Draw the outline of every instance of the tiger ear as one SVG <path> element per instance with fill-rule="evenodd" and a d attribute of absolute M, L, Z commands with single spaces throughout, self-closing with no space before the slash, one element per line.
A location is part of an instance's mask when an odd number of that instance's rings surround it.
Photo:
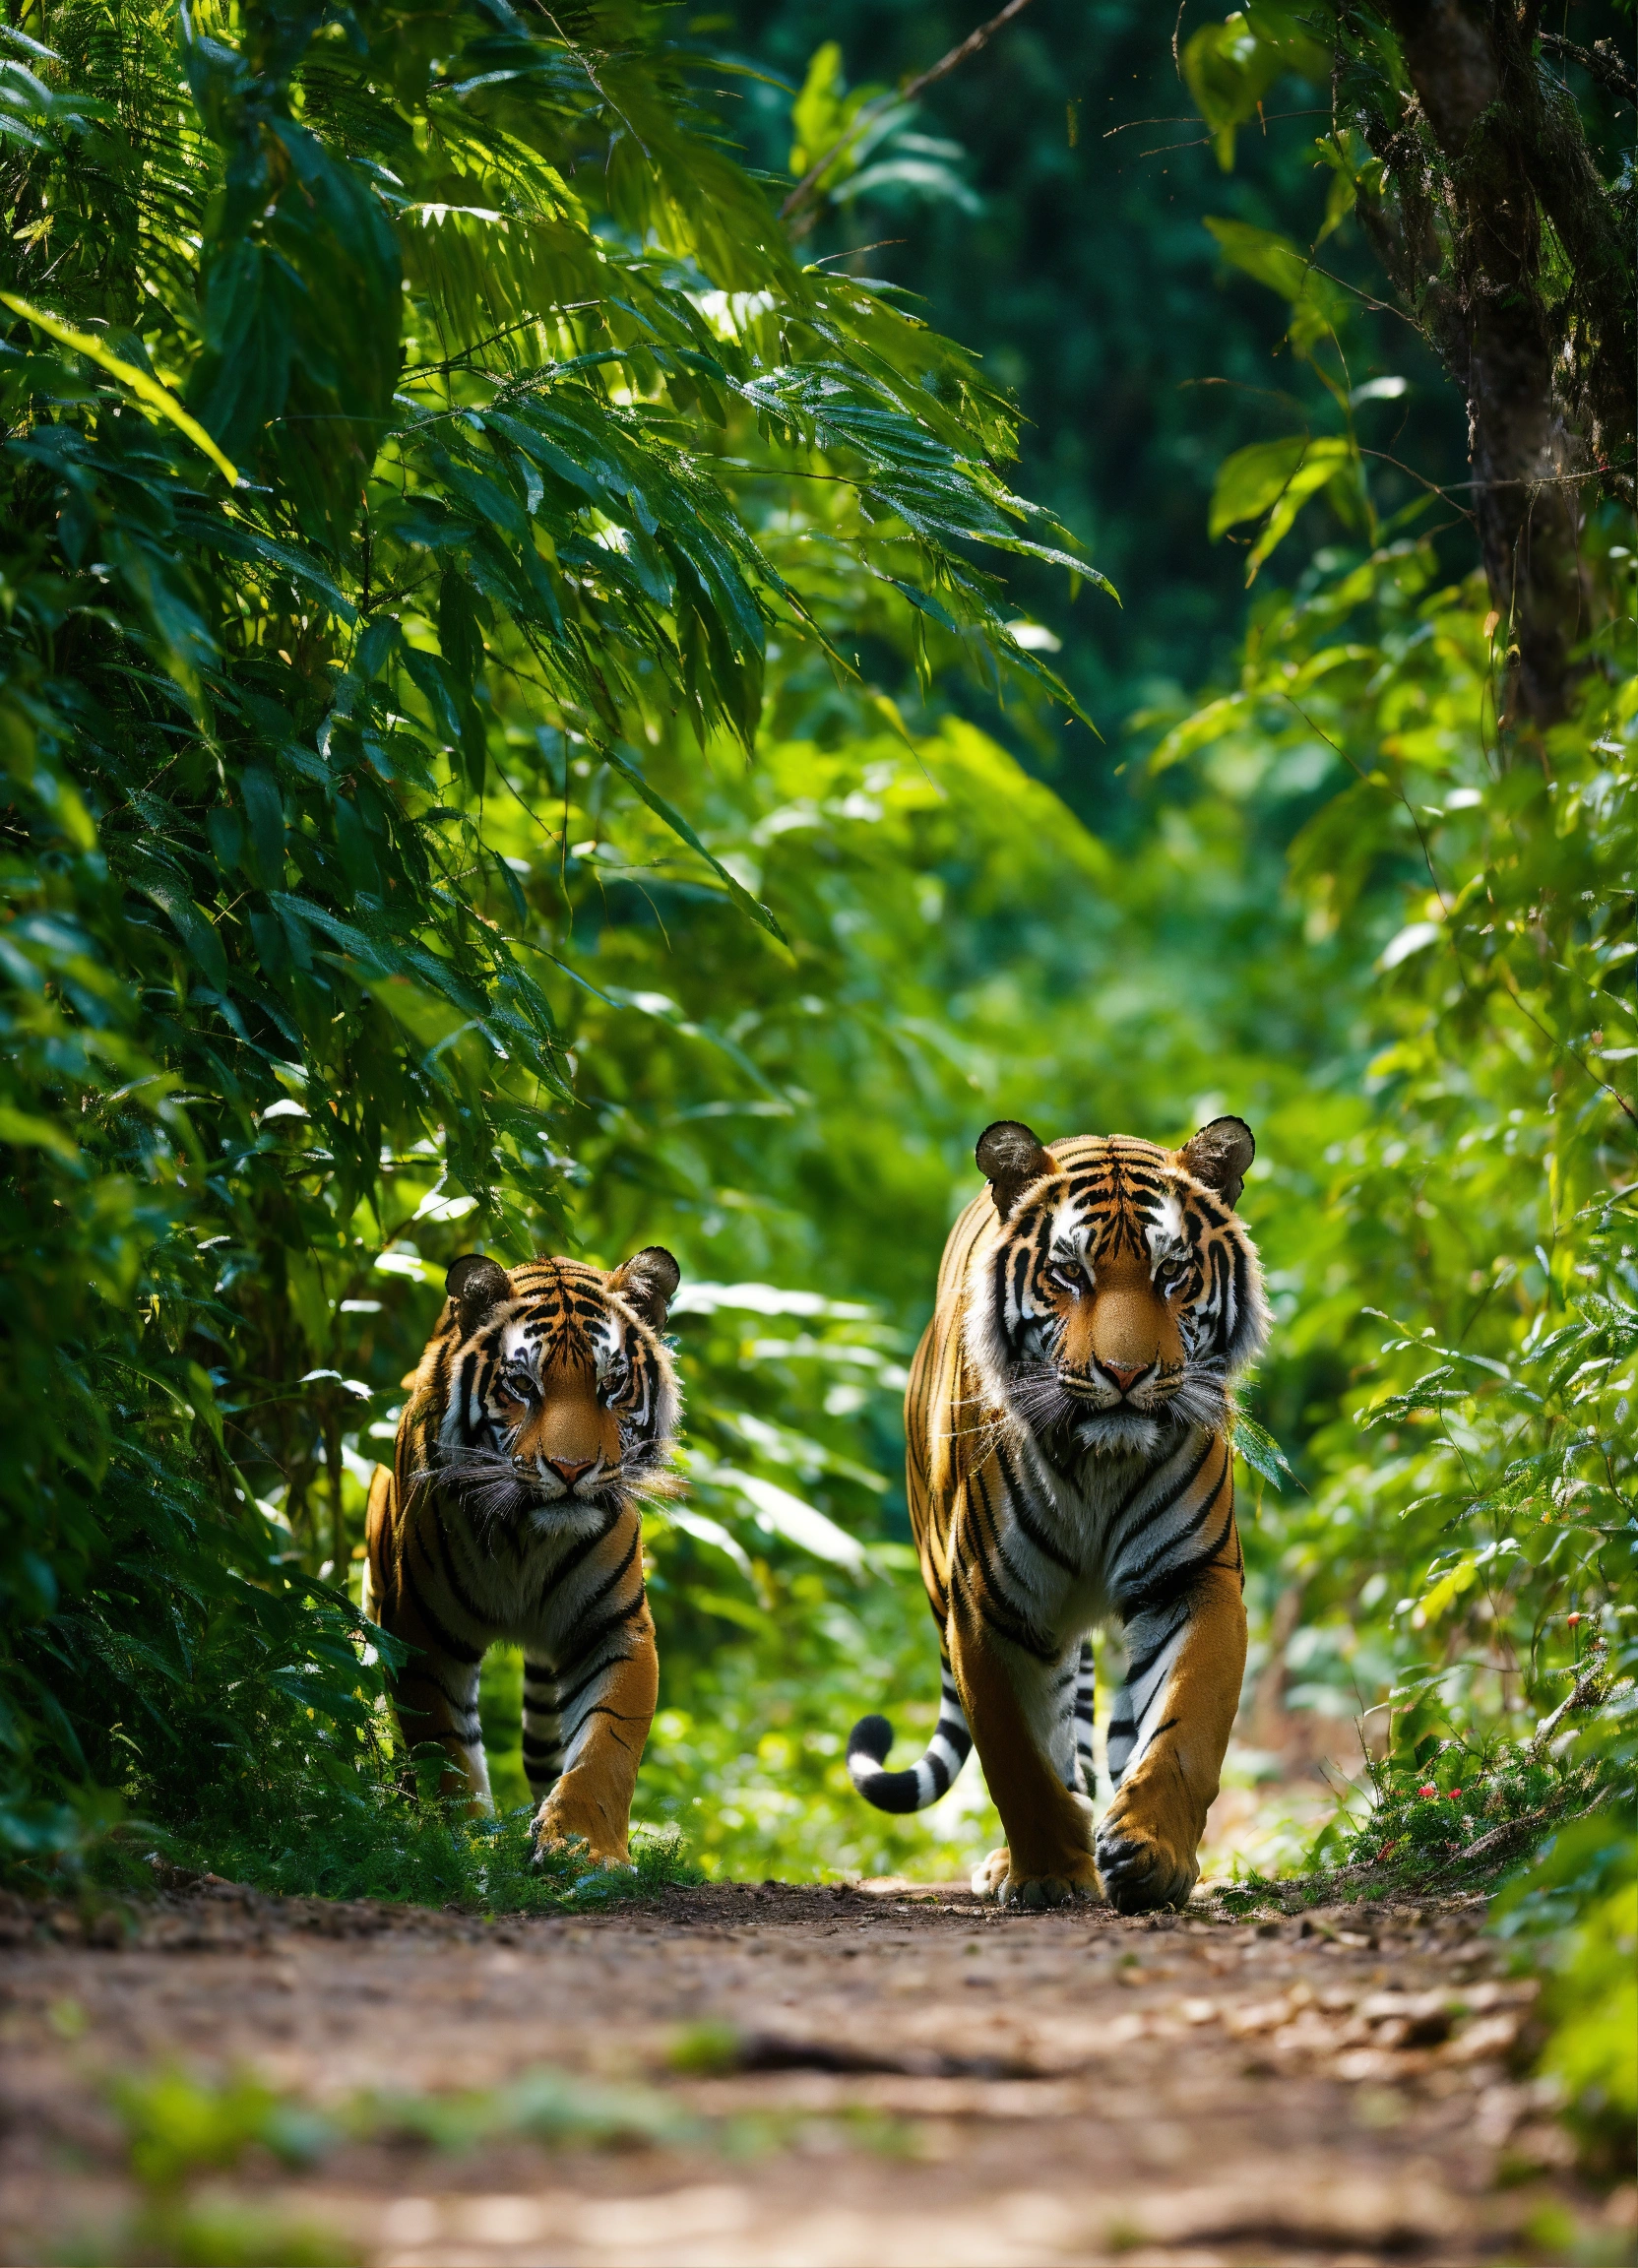
<path fill-rule="evenodd" d="M 469 1254 L 457 1258 L 451 1265 L 446 1277 L 446 1291 L 457 1305 L 463 1337 L 470 1336 L 492 1308 L 514 1296 L 513 1287 L 507 1274 L 494 1260 L 484 1255 Z"/>
<path fill-rule="evenodd" d="M 657 1333 L 664 1329 L 668 1314 L 668 1303 L 680 1282 L 680 1267 L 669 1251 L 658 1245 L 645 1248 L 624 1262 L 608 1279 L 609 1289 L 620 1295 Z"/>
<path fill-rule="evenodd" d="M 976 1145 L 976 1162 L 989 1182 L 997 1212 L 1004 1222 L 1011 1216 L 1025 1188 L 1034 1181 L 1057 1170 L 1056 1162 L 1031 1129 L 1018 1121 L 997 1121 L 985 1129 Z"/>
<path fill-rule="evenodd" d="M 1255 1155 L 1255 1140 L 1248 1125 L 1236 1116 L 1218 1117 L 1194 1134 L 1178 1155 L 1186 1171 L 1195 1179 L 1218 1192 L 1231 1209 L 1237 1204 L 1246 1174 Z"/>

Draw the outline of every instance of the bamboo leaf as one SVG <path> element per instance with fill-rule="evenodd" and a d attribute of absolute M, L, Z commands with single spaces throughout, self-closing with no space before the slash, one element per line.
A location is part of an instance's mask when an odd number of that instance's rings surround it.
<path fill-rule="evenodd" d="M 599 750 L 602 761 L 628 783 L 644 803 L 711 866 L 724 885 L 730 898 L 756 924 L 788 948 L 788 941 L 772 912 L 753 897 L 704 845 L 686 818 L 646 781 L 638 767 L 614 747 Z"/>
<path fill-rule="evenodd" d="M 157 379 L 113 354 L 103 342 L 15 294 L 0 291 L 0 302 L 58 342 L 91 360 L 130 390 L 143 403 L 172 424 L 216 465 L 231 487 L 238 485 L 238 471 L 206 430 Z"/>

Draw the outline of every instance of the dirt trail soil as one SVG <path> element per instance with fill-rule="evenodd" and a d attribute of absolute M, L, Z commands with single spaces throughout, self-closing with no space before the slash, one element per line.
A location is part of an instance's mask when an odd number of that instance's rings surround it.
<path fill-rule="evenodd" d="M 1561 2137 L 1519 2070 L 1532 1987 L 1506 1976 L 1477 1900 L 1424 1910 L 1356 1908 L 1245 1922 L 1190 1916 L 1128 1921 L 1101 1911 L 1000 1916 L 954 1889 L 687 1888 L 599 1917 L 495 1922 L 261 1897 L 209 1883 L 150 1910 L 134 1936 L 105 1917 L 95 1944 L 74 1917 L 0 1916 L 0 2258 L 142 2258 L 124 2129 L 109 2103 L 110 2075 L 178 2062 L 205 2076 L 247 2067 L 333 2118 L 328 2146 L 302 2171 L 258 2148 L 193 2189 L 330 2230 L 343 2257 L 409 2268 L 495 2263 L 737 2268 L 1026 2268 L 1026 2264 L 1372 2263 L 1389 2254 L 1442 2263 L 1544 2257 L 1545 2228 L 1608 2232 L 1628 2208 L 1579 2190 Z M 380 2111 L 379 2098 L 494 2090 L 462 2136 Z M 559 2109 L 526 2133 L 507 2120 L 544 2066 Z M 573 2136 L 577 2110 L 603 2123 L 601 2148 Z"/>

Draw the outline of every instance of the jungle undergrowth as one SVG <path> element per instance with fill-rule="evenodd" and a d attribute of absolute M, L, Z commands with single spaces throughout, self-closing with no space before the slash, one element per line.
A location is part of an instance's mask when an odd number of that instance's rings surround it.
<path fill-rule="evenodd" d="M 480 1914 L 534 1915 L 598 1909 L 653 1896 L 670 1884 L 700 1881 L 677 1829 L 633 1824 L 630 1869 L 592 1864 L 581 1846 L 537 1854 L 533 1835 L 534 1808 L 527 1804 L 486 1817 L 469 1816 L 463 1803 L 407 1795 L 386 1777 L 360 1772 L 350 1784 L 322 1782 L 285 1789 L 287 1807 L 279 1818 L 209 1812 L 175 1829 L 133 1821 L 94 1848 L 84 1872 L 87 1891 L 141 1896 L 162 1887 L 188 1887 L 208 1874 L 263 1893 L 434 1908 Z"/>

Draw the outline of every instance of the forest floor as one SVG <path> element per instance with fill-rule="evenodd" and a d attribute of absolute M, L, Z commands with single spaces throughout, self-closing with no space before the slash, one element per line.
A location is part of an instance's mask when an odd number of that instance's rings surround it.
<path fill-rule="evenodd" d="M 901 1883 L 688 1887 L 598 1915 L 482 1921 L 419 1910 L 268 1898 L 210 1878 L 122 1920 L 0 1906 L 0 2248 L 4 2261 L 494 2263 L 736 2268 L 990 2268 L 1119 2259 L 1127 2268 L 1326 2263 L 1618 2260 L 1630 2257 L 1633 2191 L 1604 2200 L 1577 2180 L 1565 2139 L 1522 2068 L 1534 1985 L 1510 1975 L 1477 1898 L 1226 1919 L 1207 1903 L 1182 1915 L 1126 1921 L 1102 1910 L 998 1915 L 959 1889 Z"/>

